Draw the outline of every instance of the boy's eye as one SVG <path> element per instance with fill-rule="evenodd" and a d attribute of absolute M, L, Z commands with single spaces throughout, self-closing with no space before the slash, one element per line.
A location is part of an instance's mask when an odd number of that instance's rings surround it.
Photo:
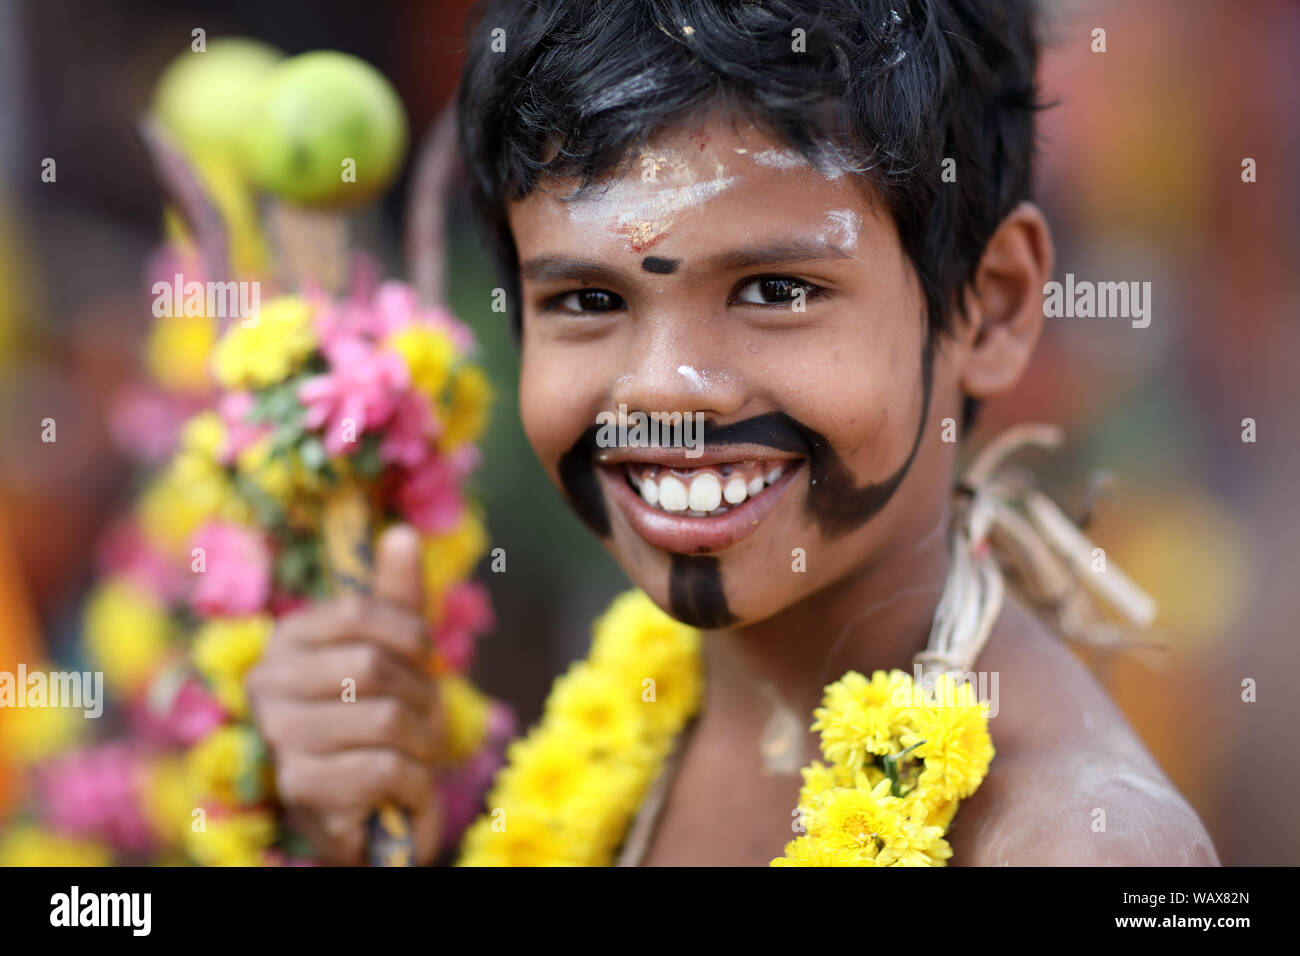
<path fill-rule="evenodd" d="M 744 285 L 736 294 L 734 301 L 755 304 L 781 304 L 795 302 L 801 292 L 805 300 L 815 298 L 822 290 L 811 283 L 790 277 L 778 276 L 764 276 L 753 280 Z"/>
<path fill-rule="evenodd" d="M 625 301 L 617 294 L 601 289 L 582 289 L 561 296 L 554 300 L 553 306 L 564 311 L 586 313 L 597 313 L 615 311 L 625 308 Z"/>

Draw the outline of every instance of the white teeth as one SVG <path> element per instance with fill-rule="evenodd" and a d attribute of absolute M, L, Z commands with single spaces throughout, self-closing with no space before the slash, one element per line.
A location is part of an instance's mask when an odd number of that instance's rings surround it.
<path fill-rule="evenodd" d="M 659 500 L 659 489 L 654 479 L 650 478 L 645 478 L 641 485 L 641 494 L 643 498 L 649 505 L 653 506 L 657 504 Z"/>
<path fill-rule="evenodd" d="M 667 512 L 679 513 L 686 512 L 696 517 L 714 514 L 742 504 L 757 495 L 784 475 L 789 463 L 782 461 L 764 473 L 745 479 L 753 464 L 744 463 L 688 469 L 684 476 L 671 473 L 663 466 L 629 466 L 628 481 L 648 505 Z"/>
<path fill-rule="evenodd" d="M 691 484 L 689 494 L 689 506 L 692 511 L 709 512 L 719 507 L 722 500 L 722 487 L 716 475 L 707 472 L 695 477 Z"/>
<path fill-rule="evenodd" d="M 663 477 L 659 487 L 659 505 L 666 511 L 683 511 L 687 509 L 689 501 L 686 486 L 678 479 L 671 475 Z"/>

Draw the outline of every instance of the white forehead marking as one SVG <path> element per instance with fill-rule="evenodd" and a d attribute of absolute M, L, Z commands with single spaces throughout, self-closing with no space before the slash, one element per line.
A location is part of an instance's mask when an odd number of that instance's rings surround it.
<path fill-rule="evenodd" d="M 648 194 L 639 180 L 614 182 L 604 191 L 587 198 L 567 202 L 570 222 L 586 226 L 601 226 L 612 222 L 614 231 L 627 237 L 638 250 L 647 247 L 669 230 L 677 216 L 716 197 L 736 182 L 735 176 L 719 176 L 711 180 L 659 188 Z"/>
<path fill-rule="evenodd" d="M 801 154 L 794 150 L 771 148 L 753 155 L 753 160 L 760 165 L 773 168 L 784 169 L 796 168 L 809 165 L 807 161 Z"/>
<path fill-rule="evenodd" d="M 843 174 L 844 170 L 841 165 L 824 156 L 819 165 L 812 164 L 797 150 L 772 148 L 753 154 L 751 158 L 756 164 L 770 168 L 783 169 L 808 168 L 818 171 L 828 180 L 838 180 Z"/>
<path fill-rule="evenodd" d="M 848 251 L 856 250 L 857 242 L 861 227 L 861 218 L 855 211 L 848 209 L 830 210 L 826 215 L 826 229 L 819 233 L 819 237 L 824 241 L 836 239 L 840 245 Z"/>

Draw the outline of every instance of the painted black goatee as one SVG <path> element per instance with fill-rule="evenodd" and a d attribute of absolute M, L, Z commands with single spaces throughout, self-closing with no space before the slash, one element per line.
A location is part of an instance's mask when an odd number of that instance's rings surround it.
<path fill-rule="evenodd" d="M 684 623 L 702 629 L 715 629 L 728 626 L 736 621 L 727 604 L 718 559 L 712 556 L 672 554 L 669 576 L 669 601 L 672 616 Z"/>

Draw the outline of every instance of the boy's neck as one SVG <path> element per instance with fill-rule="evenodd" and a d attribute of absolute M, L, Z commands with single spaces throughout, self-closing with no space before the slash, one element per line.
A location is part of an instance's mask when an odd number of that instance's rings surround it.
<path fill-rule="evenodd" d="M 824 687 L 854 669 L 869 677 L 874 670 L 898 668 L 911 672 L 912 656 L 925 648 L 949 566 L 948 538 L 949 510 L 945 507 L 940 521 L 927 532 L 911 536 L 911 543 L 772 617 L 749 627 L 707 632 L 702 643 L 706 682 L 704 708 L 714 714 L 726 713 L 740 719 L 755 712 L 754 703 L 775 693 L 781 704 L 812 722 L 812 710 L 820 705 Z"/>

